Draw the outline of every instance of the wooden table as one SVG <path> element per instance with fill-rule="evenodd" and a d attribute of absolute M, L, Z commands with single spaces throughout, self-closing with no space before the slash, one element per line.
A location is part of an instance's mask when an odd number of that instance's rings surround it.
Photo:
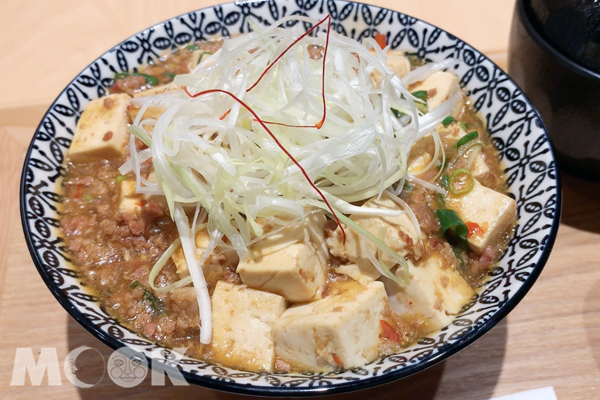
<path fill-rule="evenodd" d="M 46 378 L 41 386 L 10 387 L 16 347 L 31 347 L 36 357 L 42 347 L 55 347 L 61 364 L 69 351 L 83 345 L 97 348 L 106 359 L 111 352 L 69 317 L 45 287 L 30 258 L 23 237 L 18 210 L 18 181 L 26 148 L 42 115 L 56 95 L 90 61 L 124 38 L 163 19 L 212 4 L 214 0 L 183 1 L 135 0 L 125 2 L 114 0 L 66 0 L 50 2 L 3 0 L 0 6 L 0 54 L 4 55 L 0 68 L 0 148 L 3 152 L 0 161 L 0 399 L 45 397 L 49 399 L 84 398 L 156 398 L 160 397 L 227 399 L 240 397 L 196 387 L 151 387 L 148 380 L 135 389 L 121 389 L 106 377 L 92 389 L 78 389 L 63 378 L 63 386 L 48 386 Z M 508 317 L 476 343 L 440 365 L 405 380 L 345 397 L 432 399 L 479 399 L 553 385 L 560 400 L 600 398 L 600 186 L 563 174 L 564 194 L 563 218 L 554 249 L 543 273 L 528 295 Z M 371 0 L 371 2 L 423 18 L 455 34 L 490 56 L 502 66 L 506 66 L 506 50 L 514 0 Z M 95 359 L 82 356 L 81 379 L 89 381 L 100 378 L 102 368 Z"/>

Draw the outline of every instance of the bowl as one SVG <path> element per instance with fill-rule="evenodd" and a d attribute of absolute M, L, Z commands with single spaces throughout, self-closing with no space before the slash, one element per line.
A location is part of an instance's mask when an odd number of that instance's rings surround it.
<path fill-rule="evenodd" d="M 175 363 L 188 382 L 223 391 L 266 396 L 302 396 L 338 393 L 362 389 L 403 378 L 437 364 L 477 340 L 510 312 L 533 285 L 547 260 L 556 236 L 559 220 L 561 196 L 560 185 L 551 144 L 539 115 L 515 83 L 493 62 L 463 41 L 436 27 L 413 17 L 387 9 L 359 3 L 333 0 L 299 2 L 272 0 L 223 4 L 184 14 L 149 28 L 123 41 L 98 58 L 73 79 L 52 104 L 37 129 L 27 153 L 22 173 L 20 205 L 23 228 L 32 258 L 41 276 L 58 301 L 81 325 L 105 344 L 115 349 L 125 346 L 144 354 L 150 364 L 169 358 L 169 351 L 144 338 L 130 331 L 108 315 L 82 285 L 78 272 L 69 262 L 69 254 L 60 235 L 59 212 L 61 198 L 58 184 L 64 173 L 63 163 L 78 119 L 89 101 L 105 94 L 115 73 L 127 70 L 153 59 L 165 50 L 214 35 L 226 36 L 248 31 L 246 17 L 252 17 L 260 24 L 269 24 L 285 15 L 298 14 L 318 18 L 331 13 L 333 30 L 359 40 L 379 32 L 385 34 L 392 49 L 402 49 L 431 62 L 453 57 L 458 61 L 451 70 L 457 74 L 475 109 L 481 113 L 504 164 L 510 193 L 517 200 L 519 220 L 514 236 L 503 259 L 489 274 L 485 287 L 465 306 L 452 324 L 399 353 L 383 357 L 366 366 L 345 371 L 321 373 L 253 373 L 224 367 L 185 357 Z"/>
<path fill-rule="evenodd" d="M 515 5 L 509 45 L 509 72 L 530 98 L 546 122 L 561 168 L 585 178 L 600 180 L 600 137 L 597 132 L 597 121 L 600 116 L 600 60 L 598 46 L 597 21 L 600 14 L 600 8 L 597 3 L 573 1 L 518 0 Z"/>

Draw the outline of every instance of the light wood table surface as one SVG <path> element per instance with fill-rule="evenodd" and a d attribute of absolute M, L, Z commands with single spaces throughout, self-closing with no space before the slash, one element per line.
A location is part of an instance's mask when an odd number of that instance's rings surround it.
<path fill-rule="evenodd" d="M 238 399 L 242 397 L 195 387 L 151 387 L 148 380 L 134 389 L 121 389 L 106 377 L 92 389 L 77 389 L 62 376 L 63 386 L 48 386 L 46 378 L 41 386 L 10 387 L 16 347 L 31 347 L 36 356 L 43 347 L 55 347 L 61 364 L 69 351 L 83 345 L 94 347 L 107 359 L 111 352 L 69 317 L 49 292 L 40 278 L 28 253 L 21 228 L 18 206 L 18 182 L 26 148 L 45 110 L 68 82 L 91 61 L 115 44 L 139 30 L 172 16 L 213 4 L 214 0 L 183 1 L 135 0 L 126 2 L 117 0 L 57 0 L 53 1 L 3 0 L 0 4 L 0 144 L 0 264 L 0 399 L 30 399 L 42 396 L 46 399 L 157 398 Z M 342 396 L 347 398 L 414 399 L 482 399 L 552 385 L 559 399 L 600 399 L 600 184 L 588 182 L 563 174 L 564 205 L 562 222 L 552 254 L 540 278 L 526 297 L 506 319 L 470 347 L 441 364 L 410 378 L 363 392 Z M 514 0 L 371 0 L 371 2 L 410 14 L 435 24 L 467 41 L 505 67 L 510 25 Z M 86 359 L 82 354 L 81 379 L 89 381 L 100 378 L 103 368 L 93 357 Z"/>

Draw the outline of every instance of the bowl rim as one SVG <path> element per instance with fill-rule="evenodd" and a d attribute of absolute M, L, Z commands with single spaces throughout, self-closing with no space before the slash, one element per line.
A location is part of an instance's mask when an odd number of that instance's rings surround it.
<path fill-rule="evenodd" d="M 501 306 L 495 313 L 478 328 L 471 331 L 428 360 L 370 378 L 336 384 L 324 387 L 286 387 L 258 386 L 222 381 L 184 371 L 180 371 L 188 383 L 197 385 L 220 391 L 248 395 L 270 397 L 307 397 L 337 394 L 368 389 L 402 379 L 434 366 L 467 347 L 486 333 L 506 317 L 524 297 L 539 277 L 549 257 L 557 236 L 562 208 L 562 187 L 560 173 L 556 161 L 555 151 L 543 120 L 529 99 L 512 78 L 486 55 L 473 48 L 481 54 L 508 78 L 511 83 L 521 91 L 524 99 L 541 123 L 541 128 L 549 146 L 549 152 L 552 159 L 556 186 L 556 210 L 547 239 L 538 262 L 533 268 L 528 278 L 508 301 Z M 97 327 L 74 306 L 62 290 L 56 287 L 52 279 L 43 267 L 44 263 L 40 258 L 35 248 L 27 222 L 26 185 L 26 172 L 37 137 L 37 134 L 47 116 L 62 95 L 78 77 L 104 54 L 124 43 L 132 37 L 194 12 L 209 10 L 219 6 L 240 3 L 236 1 L 230 1 L 192 10 L 166 19 L 131 35 L 115 45 L 95 59 L 78 73 L 55 98 L 42 118 L 33 135 L 24 159 L 19 188 L 19 199 L 21 223 L 26 243 L 33 262 L 46 286 L 65 310 L 86 330 L 96 338 L 113 350 L 117 350 L 127 345 Z M 344 0 L 349 3 L 353 3 L 386 10 L 406 16 L 448 34 L 467 45 L 467 42 L 439 27 L 423 20 L 393 9 L 365 3 L 360 1 Z M 144 354 L 149 367 L 152 367 L 153 359 Z M 247 3 L 266 2 L 266 0 L 251 0 Z M 166 368 L 163 363 L 160 368 Z"/>

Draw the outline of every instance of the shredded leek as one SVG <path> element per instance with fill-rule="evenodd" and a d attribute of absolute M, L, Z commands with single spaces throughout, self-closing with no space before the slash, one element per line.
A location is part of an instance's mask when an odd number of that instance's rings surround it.
<path fill-rule="evenodd" d="M 220 50 L 198 60 L 199 64 L 191 73 L 176 76 L 173 83 L 186 89 L 190 96 L 182 91 L 134 99 L 141 109 L 130 128 L 130 160 L 119 169 L 121 174 L 134 173 L 136 177 L 136 192 L 164 196 L 170 212 L 176 223 L 180 236 L 161 257 L 150 273 L 150 287 L 157 292 L 165 292 L 192 283 L 197 292 L 201 326 L 201 343 L 210 343 L 212 327 L 210 301 L 201 266 L 216 247 L 231 247 L 242 260 L 248 255 L 248 246 L 313 211 L 314 207 L 325 208 L 320 196 L 282 147 L 299 163 L 333 208 L 335 214 L 345 225 L 393 259 L 399 267 L 394 274 L 373 256 L 373 262 L 383 275 L 403 286 L 408 281 L 408 263 L 380 240 L 344 215 L 359 212 L 365 215 L 396 215 L 407 211 L 421 239 L 418 222 L 407 206 L 401 211 L 367 209 L 349 204 L 379 195 L 401 181 L 394 194 L 397 202 L 407 176 L 407 159 L 412 144 L 433 130 L 451 111 L 460 99 L 459 93 L 426 114 L 426 93 L 410 93 L 406 86 L 412 78 L 421 80 L 440 69 L 448 68 L 454 60 L 416 69 L 402 80 L 387 65 L 385 53 L 372 38 L 365 39 L 362 44 L 335 32 L 319 28 L 315 35 L 305 37 L 296 45 L 285 51 L 302 33 L 302 23 L 291 29 L 281 28 L 285 22 L 300 21 L 315 24 L 318 20 L 290 14 L 265 29 L 249 20 L 252 31 L 226 40 Z M 154 280 L 180 244 L 191 276 L 164 287 L 157 287 Z M 211 242 L 199 261 L 196 257 L 194 235 L 200 225 L 190 222 L 185 212 L 196 208 L 194 222 L 201 209 L 206 213 Z M 244 105 L 221 93 L 202 94 L 216 89 L 233 94 L 265 121 L 281 148 Z M 309 46 L 325 47 L 327 40 L 329 45 L 325 64 L 308 56 Z M 141 176 L 141 164 L 152 159 L 156 180 L 151 182 Z M 152 105 L 166 109 L 157 119 L 144 118 L 145 112 Z M 439 137 L 436 133 L 436 155 L 431 167 L 445 158 Z M 412 176 L 411 181 L 445 194 L 446 190 Z M 265 233 L 256 218 L 266 218 L 273 229 Z M 377 70 L 383 79 L 375 88 L 371 76 Z M 133 136 L 147 145 L 149 149 L 137 150 Z M 323 100 L 327 111 L 321 130 L 318 123 L 323 119 Z"/>

